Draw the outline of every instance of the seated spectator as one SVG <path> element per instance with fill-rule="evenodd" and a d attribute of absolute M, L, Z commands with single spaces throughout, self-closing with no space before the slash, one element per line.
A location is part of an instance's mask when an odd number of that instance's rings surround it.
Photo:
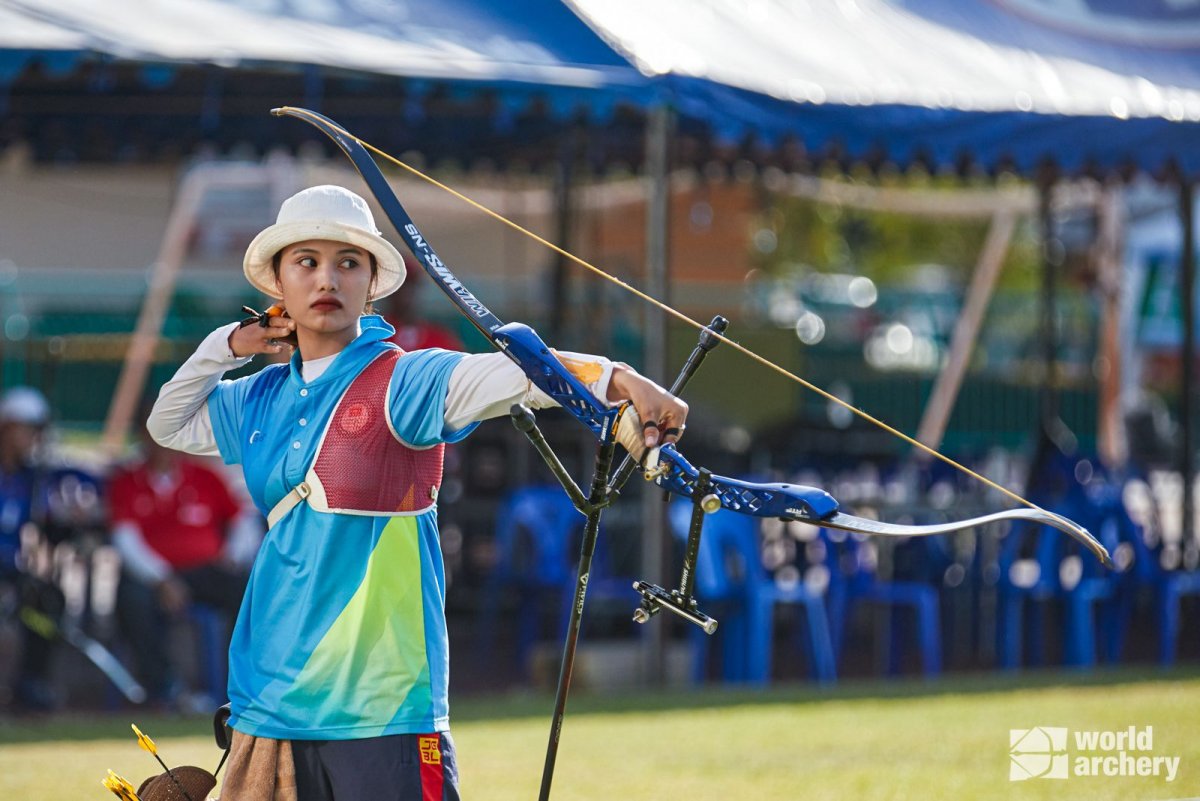
<path fill-rule="evenodd" d="M 182 702 L 182 689 L 168 653 L 168 623 L 182 616 L 193 602 L 216 608 L 229 624 L 236 616 L 262 532 L 258 519 L 252 511 L 244 512 L 222 477 L 208 467 L 154 442 L 142 427 L 142 459 L 113 475 L 109 492 L 113 543 L 124 562 L 118 591 L 117 611 L 122 630 L 134 648 L 136 669 L 153 702 L 167 707 Z"/>
<path fill-rule="evenodd" d="M 35 461 L 35 455 L 50 417 L 49 405 L 41 392 L 29 387 L 14 387 L 0 396 L 0 609 L 19 620 L 18 608 L 30 602 L 30 582 L 23 569 L 21 557 L 22 535 L 28 539 L 30 527 L 40 522 L 36 518 L 46 510 L 46 485 Z M 12 700 L 19 711 L 47 711 L 56 704 L 47 680 L 54 638 L 40 635 L 24 625 L 18 625 L 15 646 L 7 643 L 0 651 L 20 654 Z M 61 594 L 52 588 L 46 592 L 32 594 L 49 606 L 61 608 Z M 54 609 L 38 609 L 49 613 Z"/>

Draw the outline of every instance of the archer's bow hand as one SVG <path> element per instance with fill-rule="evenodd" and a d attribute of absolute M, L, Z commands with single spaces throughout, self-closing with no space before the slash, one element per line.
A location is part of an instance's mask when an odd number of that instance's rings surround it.
<path fill-rule="evenodd" d="M 685 431 L 688 406 L 685 402 L 625 365 L 617 364 L 614 368 L 608 391 L 608 401 L 627 401 L 633 406 L 622 415 L 616 438 L 624 448 L 640 461 L 647 449 L 677 442 Z"/>

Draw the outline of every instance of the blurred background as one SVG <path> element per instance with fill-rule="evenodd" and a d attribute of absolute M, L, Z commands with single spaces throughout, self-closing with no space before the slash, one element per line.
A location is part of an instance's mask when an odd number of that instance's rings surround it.
<path fill-rule="evenodd" d="M 865 0 L 796 3 L 407 0 L 198 0 L 158 3 L 0 0 L 0 530 L 4 547 L 0 697 L 11 712 L 108 708 L 147 702 L 162 710 L 207 711 L 224 700 L 224 648 L 231 614 L 263 527 L 232 471 L 205 463 L 165 511 L 140 502 L 147 484 L 185 468 L 143 441 L 139 409 L 212 329 L 265 304 L 240 275 L 243 249 L 293 191 L 321 182 L 364 190 L 342 155 L 309 127 L 268 113 L 281 104 L 307 107 L 518 223 L 700 320 L 729 317 L 729 336 L 858 407 L 1093 531 L 1116 555 L 1109 573 L 1053 530 L 998 524 L 939 538 L 889 542 L 720 513 L 711 519 L 701 556 L 698 596 L 723 626 L 711 640 L 670 620 L 636 627 L 631 579 L 674 583 L 687 513 L 638 487 L 605 516 L 576 678 L 596 690 L 711 682 L 747 684 L 989 672 L 1029 667 L 1170 664 L 1200 660 L 1200 590 L 1195 507 L 1195 181 L 1200 172 L 1200 5 L 1181 1 Z M 440 511 L 456 693 L 553 686 L 582 524 L 523 438 L 501 419 L 449 451 Z M 803 388 L 719 347 L 685 393 L 693 411 L 684 452 L 722 474 L 826 487 L 849 512 L 897 522 L 937 522 L 1010 507 L 1011 502 Z M 669 384 L 698 334 L 429 184 L 383 164 L 398 195 L 443 259 L 502 319 L 529 322 L 558 348 L 611 355 Z M 383 306 L 406 347 L 488 348 L 425 276 L 412 272 L 405 294 Z M 571 419 L 546 412 L 540 422 L 577 476 L 591 468 L 592 441 Z M 184 535 L 205 538 L 203 553 L 179 552 Z"/>

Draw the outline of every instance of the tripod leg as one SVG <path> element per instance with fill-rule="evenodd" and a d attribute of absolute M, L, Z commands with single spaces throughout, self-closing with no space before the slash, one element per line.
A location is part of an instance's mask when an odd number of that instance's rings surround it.
<path fill-rule="evenodd" d="M 609 434 L 602 443 L 598 451 L 589 501 L 589 507 L 583 535 L 575 590 L 557 686 L 555 704 L 539 796 L 539 801 L 548 801 L 567 700 L 574 664 L 589 576 L 597 539 L 599 522 L 607 492 L 606 488 L 612 467 L 615 443 Z"/>
<path fill-rule="evenodd" d="M 587 515 L 588 502 L 582 492 L 548 444 L 537 425 L 535 416 L 531 410 L 521 404 L 514 404 L 510 410 L 510 417 L 515 428 L 524 433 L 541 456 L 576 508 Z"/>

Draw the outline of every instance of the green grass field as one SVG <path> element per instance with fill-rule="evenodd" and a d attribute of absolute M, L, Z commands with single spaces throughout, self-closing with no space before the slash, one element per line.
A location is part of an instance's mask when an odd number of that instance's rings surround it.
<path fill-rule="evenodd" d="M 1142 670 L 1079 675 L 1061 673 L 959 678 L 928 684 L 917 681 L 846 683 L 823 693 L 801 685 L 756 692 L 713 688 L 637 696 L 573 698 L 564 729 L 553 794 L 560 801 L 598 801 L 666 796 L 697 801 L 736 799 L 870 800 L 875 799 L 1179 799 L 1200 796 L 1200 672 Z M 109 767 L 137 784 L 154 770 L 152 758 L 138 749 L 127 724 L 134 722 L 154 738 L 168 764 L 196 764 L 212 770 L 219 756 L 203 719 L 181 720 L 133 714 L 0 723 L 0 768 L 6 799 L 103 799 L 110 796 L 98 783 Z M 454 711 L 454 731 L 462 772 L 462 788 L 468 801 L 529 801 L 536 798 L 551 708 L 549 697 L 534 696 L 460 700 Z M 1073 776 L 1066 780 L 1009 781 L 1009 729 L 1056 725 L 1085 731 L 1153 727 L 1153 754 L 1180 757 L 1177 779 Z M 1073 741 L 1068 742 L 1072 761 L 1078 754 Z"/>

